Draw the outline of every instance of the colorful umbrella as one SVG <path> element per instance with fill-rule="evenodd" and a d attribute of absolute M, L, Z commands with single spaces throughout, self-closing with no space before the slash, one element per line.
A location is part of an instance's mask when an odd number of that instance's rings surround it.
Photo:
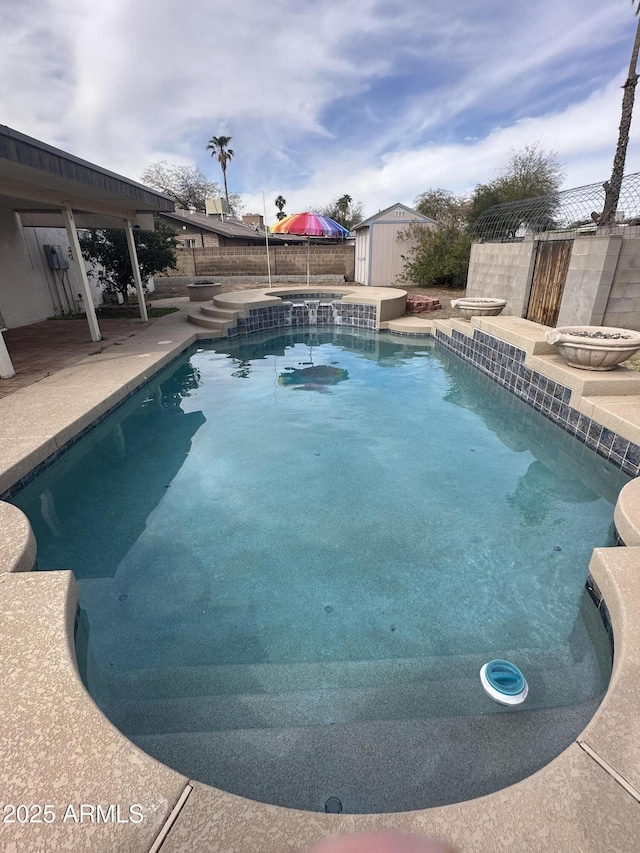
<path fill-rule="evenodd" d="M 305 212 L 289 215 L 269 228 L 271 233 L 289 234 L 307 237 L 307 287 L 310 282 L 310 268 L 309 259 L 310 237 L 318 237 L 338 239 L 343 239 L 349 235 L 349 231 L 341 225 L 330 218 L 314 212 Z"/>

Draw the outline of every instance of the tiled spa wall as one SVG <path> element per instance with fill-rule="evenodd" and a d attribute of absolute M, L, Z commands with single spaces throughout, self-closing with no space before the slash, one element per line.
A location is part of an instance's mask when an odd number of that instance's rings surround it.
<path fill-rule="evenodd" d="M 375 329 L 376 323 L 376 307 L 372 305 L 343 303 L 338 295 L 323 296 L 323 300 L 310 298 L 315 295 L 305 295 L 304 300 L 294 301 L 297 296 L 293 295 L 280 305 L 251 309 L 249 318 L 239 318 L 235 328 L 229 329 L 228 336 L 232 337 L 275 328 L 284 327 L 333 325 Z"/>
<path fill-rule="evenodd" d="M 626 439 L 584 415 L 569 405 L 571 394 L 570 389 L 525 366 L 525 351 L 475 328 L 472 338 L 453 329 L 451 337 L 436 329 L 436 340 L 522 399 L 628 474 L 635 476 L 640 475 L 640 446 Z"/>

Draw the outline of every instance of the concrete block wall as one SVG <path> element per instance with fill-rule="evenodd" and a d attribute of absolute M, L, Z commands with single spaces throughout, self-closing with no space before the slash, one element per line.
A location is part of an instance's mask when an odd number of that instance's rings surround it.
<path fill-rule="evenodd" d="M 616 228 L 603 229 L 596 234 L 575 237 L 557 325 L 603 325 L 640 330 L 640 227 Z M 467 288 L 467 295 L 471 297 L 497 297 L 507 299 L 505 314 L 522 317 L 526 316 L 535 261 L 537 241 L 526 239 L 517 243 L 477 243 L 472 246 Z M 567 239 L 568 233 L 540 235 L 541 239 Z"/>
<path fill-rule="evenodd" d="M 640 239 L 623 239 L 613 282 L 606 305 L 604 313 L 603 325 L 640 330 Z"/>
<path fill-rule="evenodd" d="M 613 285 L 623 241 L 621 236 L 586 236 L 575 238 L 557 322 L 557 326 L 572 325 L 602 325 Z"/>
<path fill-rule="evenodd" d="M 165 274 L 171 276 L 259 276 L 267 274 L 267 264 L 266 249 L 260 246 L 249 246 L 237 248 L 217 247 L 203 247 L 192 249 L 176 248 L 177 270 L 168 270 Z M 353 244 L 336 244 L 327 246 L 311 246 L 309 259 L 311 275 L 337 274 L 353 281 L 355 260 Z M 272 275 L 306 275 L 307 263 L 307 246 L 271 246 L 269 250 Z"/>
<path fill-rule="evenodd" d="M 470 297 L 490 297 L 506 299 L 507 303 L 504 314 L 521 317 L 526 311 L 529 295 L 535 257 L 535 244 L 532 240 L 513 243 L 474 243 L 472 247 L 466 295 Z"/>

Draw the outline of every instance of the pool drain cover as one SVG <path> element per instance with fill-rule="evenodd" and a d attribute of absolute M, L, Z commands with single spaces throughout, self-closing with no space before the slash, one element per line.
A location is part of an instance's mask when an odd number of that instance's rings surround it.
<path fill-rule="evenodd" d="M 325 806 L 325 812 L 328 813 L 337 814 L 342 813 L 343 808 L 340 800 L 336 797 L 331 797 L 326 800 Z"/>

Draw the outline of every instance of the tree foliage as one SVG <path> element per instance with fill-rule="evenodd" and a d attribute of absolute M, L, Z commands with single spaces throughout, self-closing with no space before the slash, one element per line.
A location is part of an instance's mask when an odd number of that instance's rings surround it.
<path fill-rule="evenodd" d="M 160 191 L 171 197 L 180 208 L 188 209 L 194 206 L 198 212 L 205 212 L 205 199 L 219 196 L 222 191 L 218 183 L 209 180 L 201 170 L 192 166 L 179 166 L 170 164 L 166 161 L 159 161 L 148 166 L 143 172 L 140 179 L 143 183 Z"/>
<path fill-rule="evenodd" d="M 559 201 L 558 194 L 564 175 L 556 153 L 542 151 L 537 143 L 518 151 L 512 151 L 510 159 L 504 170 L 493 180 L 485 184 L 477 184 L 471 199 L 468 215 L 468 225 L 472 226 L 484 212 L 495 205 L 546 196 L 547 202 L 539 206 L 534 220 L 521 222 L 523 226 L 535 231 L 547 230 L 553 226 L 553 217 Z M 497 221 L 495 233 L 497 238 L 512 239 L 516 235 L 512 233 L 511 214 L 501 227 Z"/>
<path fill-rule="evenodd" d="M 471 239 L 465 228 L 451 221 L 435 226 L 428 226 L 418 222 L 412 223 L 402 235 L 409 247 L 409 255 L 404 257 L 404 279 L 421 284 L 439 286 L 465 286 L 468 269 L 471 243 Z"/>
<path fill-rule="evenodd" d="M 458 196 L 447 190 L 439 188 L 429 190 L 421 194 L 415 199 L 414 206 L 418 212 L 434 220 L 441 225 L 456 225 L 460 227 L 465 227 L 468 212 L 469 202 L 466 197 Z"/>
<path fill-rule="evenodd" d="M 287 214 L 284 210 L 286 203 L 286 199 L 280 194 L 275 198 L 274 203 L 278 211 L 276 215 L 277 220 L 280 221 L 285 218 L 286 218 Z"/>
<path fill-rule="evenodd" d="M 106 293 L 120 293 L 125 303 L 129 302 L 129 289 L 135 285 L 127 242 L 125 229 L 89 230 L 78 236 L 83 256 L 91 265 L 91 275 L 97 278 Z M 141 277 L 145 287 L 148 278 L 168 268 L 176 269 L 176 232 L 158 217 L 154 217 L 155 231 L 142 231 L 134 230 L 134 238 Z"/>
<path fill-rule="evenodd" d="M 405 260 L 404 276 L 406 280 L 435 285 L 460 285 L 466 282 L 474 224 L 483 213 L 495 205 L 541 196 L 548 197 L 544 204 L 539 205 L 535 221 L 520 223 L 537 230 L 551 227 L 563 174 L 555 153 L 542 151 L 537 144 L 511 153 L 510 159 L 501 173 L 493 180 L 476 186 L 470 198 L 440 188 L 428 190 L 417 197 L 414 204 L 418 212 L 435 220 L 437 225 L 433 226 L 417 223 L 410 226 L 404 236 L 409 250 Z M 505 216 L 501 233 L 500 211 L 497 211 L 496 232 L 502 238 L 514 238 L 512 216 Z"/>
<path fill-rule="evenodd" d="M 345 195 L 335 197 L 326 205 L 318 208 L 317 212 L 332 219 L 337 222 L 348 230 L 352 230 L 357 225 L 363 221 L 363 212 L 364 206 L 362 202 L 354 202 L 350 195 L 344 194 Z"/>

